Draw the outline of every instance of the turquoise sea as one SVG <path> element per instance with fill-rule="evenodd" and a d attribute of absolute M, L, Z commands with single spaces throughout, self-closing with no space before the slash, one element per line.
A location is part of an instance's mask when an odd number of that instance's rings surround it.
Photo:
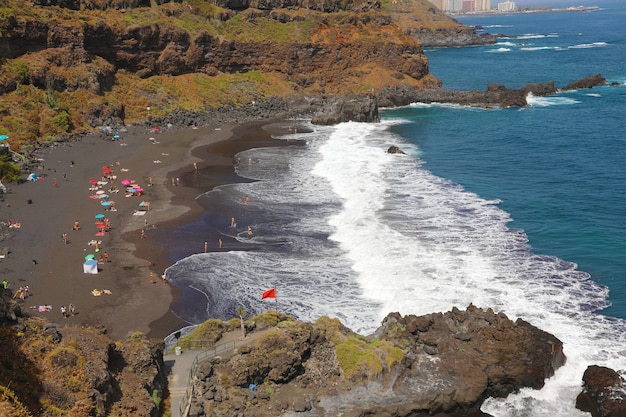
<path fill-rule="evenodd" d="M 207 210 L 200 220 L 174 230 L 163 230 L 174 265 L 166 271 L 169 281 L 183 289 L 184 297 L 173 311 L 192 325 L 211 317 L 231 319 L 240 305 L 252 314 L 275 308 L 307 321 L 329 314 L 361 334 L 371 334 L 388 313 L 423 314 L 475 305 L 506 313 L 511 319 L 522 318 L 562 339 L 568 362 L 539 390 L 524 390 L 505 399 L 488 400 L 482 410 L 498 417 L 587 417 L 574 407 L 584 370 L 592 364 L 626 370 L 626 134 L 624 113 L 626 109 L 626 7 L 615 0 L 590 13 L 543 13 L 463 17 L 458 20 L 501 35 L 498 45 L 426 51 L 432 71 L 448 89 L 484 89 L 494 81 L 515 89 L 526 83 L 554 81 L 558 87 L 597 72 L 616 84 L 531 99 L 527 108 L 477 109 L 441 104 L 414 104 L 401 109 L 385 110 L 380 124 L 346 123 L 330 127 L 309 126 L 312 132 L 283 137 L 307 141 L 306 145 L 252 149 L 238 155 L 237 174 L 255 181 L 218 187 L 196 199 Z M 246 245 L 250 249 L 196 254 L 208 232 L 215 230 Z M 262 291 L 276 287 L 277 300 L 261 300 Z M 392 144 L 407 152 L 404 156 L 385 153 Z M 231 217 L 237 218 L 237 227 L 230 227 Z M 246 233 L 249 224 L 254 232 L 252 238 Z"/>
<path fill-rule="evenodd" d="M 473 112 L 468 120 L 460 109 L 411 113 L 420 130 L 414 130 L 408 125 L 394 130 L 418 143 L 430 170 L 437 175 L 450 179 L 485 198 L 502 199 L 500 207 L 512 215 L 513 221 L 509 226 L 524 229 L 535 253 L 549 254 L 578 264 L 578 268 L 591 274 L 593 280 L 609 287 L 611 305 L 603 313 L 626 319 L 626 89 L 607 86 L 581 91 L 563 93 L 554 97 L 537 99 L 530 108 L 499 111 Z M 481 25 L 486 31 L 505 35 L 497 45 L 487 47 L 431 50 L 427 52 L 432 72 L 443 81 L 444 87 L 454 89 L 484 89 L 490 83 L 500 83 L 512 88 L 520 88 L 524 83 L 553 81 L 560 87 L 591 74 L 601 73 L 609 82 L 626 83 L 626 6 L 622 1 L 605 4 L 603 10 L 587 13 L 550 13 L 464 18 L 457 19 L 465 25 Z M 426 117 L 429 123 L 420 123 Z"/>

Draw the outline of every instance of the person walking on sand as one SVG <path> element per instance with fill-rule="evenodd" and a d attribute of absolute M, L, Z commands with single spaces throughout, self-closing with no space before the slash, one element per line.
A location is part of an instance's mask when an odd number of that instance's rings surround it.
<path fill-rule="evenodd" d="M 65 320 L 67 317 L 67 310 L 66 306 L 61 306 L 60 310 L 63 317 Z"/>
<path fill-rule="evenodd" d="M 63 233 L 62 236 L 62 240 L 63 238 L 64 244 L 66 244 L 67 246 L 68 242 L 68 237 L 67 233 Z"/>
<path fill-rule="evenodd" d="M 75 308 L 73 304 L 69 304 L 69 314 L 72 316 L 76 315 L 75 314 Z"/>
<path fill-rule="evenodd" d="M 207 253 L 208 249 L 208 242 L 205 241 L 204 244 L 204 253 Z"/>
<path fill-rule="evenodd" d="M 140 239 L 141 237 L 141 239 L 145 239 L 145 229 L 141 229 Z"/>
<path fill-rule="evenodd" d="M 105 251 L 102 256 L 103 256 L 103 261 L 106 265 L 109 262 L 108 259 L 109 256 L 107 252 Z"/>
<path fill-rule="evenodd" d="M 58 182 L 56 178 L 53 180 L 53 184 L 54 188 L 58 188 Z"/>
<path fill-rule="evenodd" d="M 155 281 L 153 272 L 150 272 L 149 277 L 151 284 L 155 284 Z"/>

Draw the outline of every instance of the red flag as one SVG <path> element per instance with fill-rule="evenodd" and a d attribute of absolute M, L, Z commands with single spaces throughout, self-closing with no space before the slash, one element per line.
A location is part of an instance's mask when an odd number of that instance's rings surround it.
<path fill-rule="evenodd" d="M 262 299 L 269 298 L 276 298 L 275 288 L 272 288 L 262 293 Z"/>

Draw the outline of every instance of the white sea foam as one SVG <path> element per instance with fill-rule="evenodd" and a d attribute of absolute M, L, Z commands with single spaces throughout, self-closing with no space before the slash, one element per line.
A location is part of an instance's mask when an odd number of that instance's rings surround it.
<path fill-rule="evenodd" d="M 576 270 L 576 265 L 553 258 L 531 254 L 523 232 L 508 230 L 509 215 L 497 207 L 498 201 L 486 201 L 454 184 L 436 177 L 421 168 L 418 162 L 406 156 L 384 154 L 380 150 L 396 140 L 375 127 L 353 124 L 339 126 L 319 152 L 324 156 L 313 171 L 326 179 L 343 202 L 342 210 L 328 219 L 336 230 L 331 236 L 345 252 L 367 299 L 382 303 L 381 316 L 390 311 L 418 314 L 466 307 L 469 303 L 506 312 L 513 319 L 520 317 L 554 334 L 564 342 L 568 362 L 541 391 L 525 390 L 510 399 L 489 401 L 484 409 L 496 416 L 583 416 L 573 408 L 575 397 L 580 390 L 580 377 L 589 364 L 601 364 L 619 369 L 626 367 L 623 344 L 626 327 L 622 320 L 612 320 L 596 315 L 593 311 L 606 305 L 607 290 L 590 281 L 588 275 Z M 339 155 L 350 155 L 347 161 Z"/>
<path fill-rule="evenodd" d="M 550 96 L 542 97 L 536 96 L 531 93 L 529 93 L 526 98 L 528 105 L 534 107 L 542 107 L 560 105 L 570 105 L 579 103 L 580 102 L 570 97 L 556 96 Z"/>
<path fill-rule="evenodd" d="M 488 53 L 497 53 L 510 52 L 511 50 L 511 48 L 507 48 L 501 47 L 502 48 L 492 49 L 487 50 Z"/>
<path fill-rule="evenodd" d="M 553 50 L 556 48 L 547 46 L 542 46 L 532 47 L 529 46 L 520 48 L 521 50 L 528 51 L 548 50 Z"/>
<path fill-rule="evenodd" d="M 608 45 L 608 43 L 604 42 L 595 42 L 591 43 L 587 43 L 570 46 L 567 48 L 572 49 L 586 49 L 609 46 Z"/>
<path fill-rule="evenodd" d="M 504 312 L 512 319 L 522 318 L 562 339 L 568 361 L 541 391 L 525 390 L 507 399 L 488 400 L 483 409 L 497 417 L 537 416 L 576 417 L 585 415 L 574 409 L 575 397 L 580 390 L 580 378 L 588 365 L 595 364 L 626 370 L 626 326 L 623 321 L 597 315 L 593 312 L 607 305 L 607 289 L 594 283 L 572 263 L 532 253 L 523 231 L 509 229 L 510 215 L 499 208 L 500 200 L 487 200 L 427 171 L 419 159 L 420 149 L 387 131 L 388 124 L 404 122 L 400 119 L 376 124 L 345 123 L 331 128 L 316 128 L 314 133 L 297 136 L 307 139 L 307 146 L 251 150 L 239 156 L 238 173 L 259 181 L 219 188 L 220 197 L 235 202 L 244 195 L 250 197 L 250 204 L 237 216 L 252 223 L 256 235 L 250 245 L 261 249 L 254 251 L 209 253 L 189 256 L 167 271 L 173 283 L 191 285 L 208 296 L 207 316 L 227 305 L 243 305 L 251 314 L 275 307 L 305 320 L 314 320 L 323 315 L 338 317 L 349 327 L 365 335 L 376 329 L 385 315 L 396 311 L 402 314 L 423 314 L 475 305 Z M 260 300 L 260 293 L 273 286 L 277 289 L 277 306 L 274 300 Z M 386 153 L 389 145 L 398 145 L 407 155 Z M 431 105 L 413 105 L 426 111 Z M 281 250 L 273 250 L 272 241 L 276 241 Z"/>

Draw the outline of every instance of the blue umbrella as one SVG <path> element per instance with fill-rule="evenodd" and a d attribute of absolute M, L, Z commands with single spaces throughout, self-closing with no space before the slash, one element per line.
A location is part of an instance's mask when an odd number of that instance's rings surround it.
<path fill-rule="evenodd" d="M 0 135 L 0 141 L 4 140 L 9 138 L 9 136 L 5 135 Z"/>
<path fill-rule="evenodd" d="M 101 204 L 103 206 L 110 206 L 111 204 L 111 202 L 109 201 L 102 201 Z"/>
<path fill-rule="evenodd" d="M 94 218 L 98 219 L 102 219 L 106 216 L 103 214 L 98 214 L 94 216 L 96 217 Z"/>

